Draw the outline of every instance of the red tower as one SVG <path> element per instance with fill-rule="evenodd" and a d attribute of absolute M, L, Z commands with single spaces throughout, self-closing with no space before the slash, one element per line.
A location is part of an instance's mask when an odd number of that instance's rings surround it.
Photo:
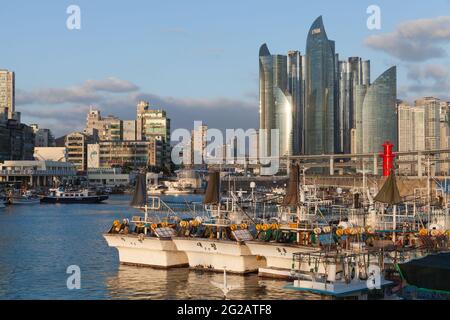
<path fill-rule="evenodd" d="M 392 152 L 393 148 L 393 144 L 388 141 L 386 141 L 383 145 L 383 153 L 380 153 L 380 157 L 384 158 L 383 159 L 383 175 L 384 177 L 388 177 L 390 175 L 393 168 L 393 159 L 397 156 L 396 154 Z"/>

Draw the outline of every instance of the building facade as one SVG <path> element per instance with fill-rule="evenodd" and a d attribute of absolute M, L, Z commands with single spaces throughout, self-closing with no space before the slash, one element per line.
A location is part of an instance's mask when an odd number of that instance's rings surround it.
<path fill-rule="evenodd" d="M 94 142 L 94 138 L 83 133 L 79 132 L 74 132 L 67 135 L 65 141 L 65 146 L 67 150 L 67 161 L 71 163 L 75 166 L 78 171 L 87 171 L 87 161 L 88 163 L 87 153 L 88 145 Z"/>
<path fill-rule="evenodd" d="M 296 113 L 293 103 L 294 99 L 290 92 L 300 95 L 299 88 L 299 80 L 297 76 L 299 65 L 299 61 L 294 62 L 296 53 L 291 53 L 289 65 L 290 70 L 288 75 L 288 58 L 284 55 L 271 55 L 267 45 L 263 44 L 260 49 L 259 56 L 259 90 L 260 106 L 259 111 L 261 147 L 265 149 L 265 155 L 273 155 L 276 147 L 271 144 L 276 143 L 278 147 L 277 153 L 281 156 L 288 155 L 292 155 L 294 151 L 294 122 L 297 122 Z M 272 135 L 273 128 L 279 131 L 279 139 L 277 140 Z M 301 103 L 297 99 L 295 103 Z M 295 139 L 298 144 L 299 139 Z M 288 76 L 291 77 L 288 81 Z"/>
<path fill-rule="evenodd" d="M 328 39 L 323 23 L 322 17 L 318 17 L 312 25 L 308 33 L 306 49 L 306 86 L 305 91 L 306 97 L 305 120 L 305 153 L 309 155 L 331 154 L 335 153 L 335 146 L 336 140 L 339 140 L 335 131 L 335 115 L 337 108 L 337 103 L 336 99 L 337 95 L 335 42 Z"/>
<path fill-rule="evenodd" d="M 364 61 L 359 57 L 351 57 L 346 61 L 340 61 L 338 74 L 339 80 L 339 96 L 338 119 L 337 119 L 339 134 L 338 136 L 340 140 L 338 144 L 341 149 L 338 151 L 343 153 L 348 154 L 352 152 L 352 142 L 351 133 L 352 129 L 356 129 L 356 112 L 355 108 L 357 96 L 357 86 L 366 86 L 370 85 L 370 61 Z"/>
<path fill-rule="evenodd" d="M 384 142 L 389 141 L 394 144 L 394 150 L 398 150 L 398 128 L 397 113 L 396 109 L 397 103 L 396 67 L 392 67 L 386 71 L 370 85 L 357 86 L 357 97 L 356 136 L 358 149 L 356 153 L 376 153 L 380 151 Z"/>
<path fill-rule="evenodd" d="M 55 147 L 56 145 L 55 139 L 50 129 L 41 128 L 36 124 L 31 124 L 30 126 L 33 130 L 35 137 L 35 147 Z"/>
<path fill-rule="evenodd" d="M 7 119 L 13 119 L 20 120 L 15 112 L 15 73 L 7 70 L 0 70 L 0 118 Z"/>
<path fill-rule="evenodd" d="M 88 151 L 89 169 L 100 168 L 128 167 L 132 169 L 136 169 L 149 168 L 150 170 L 155 169 L 155 170 L 163 168 L 164 164 L 162 160 L 162 152 L 163 148 L 161 140 L 151 139 L 150 140 L 138 141 L 100 141 L 99 143 L 90 145 Z"/>

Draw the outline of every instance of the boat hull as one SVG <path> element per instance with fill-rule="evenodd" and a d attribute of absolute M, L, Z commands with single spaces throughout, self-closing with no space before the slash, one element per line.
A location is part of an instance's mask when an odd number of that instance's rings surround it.
<path fill-rule="evenodd" d="M 92 196 L 73 198 L 56 197 L 46 196 L 40 199 L 41 203 L 61 203 L 66 204 L 81 203 L 81 204 L 85 203 L 87 204 L 100 203 L 108 199 L 109 197 L 105 195 L 100 195 L 102 196 Z"/>
<path fill-rule="evenodd" d="M 311 253 L 320 251 L 320 248 L 307 247 L 298 245 L 275 243 L 262 242 L 254 241 L 250 241 L 245 244 L 253 255 L 264 257 L 267 265 L 259 268 L 258 272 L 260 276 L 273 278 L 288 279 L 292 277 L 291 273 L 293 261 L 293 254 L 301 252 Z"/>
<path fill-rule="evenodd" d="M 13 205 L 33 205 L 38 204 L 40 203 L 40 199 L 38 198 L 34 199 L 10 199 L 10 204 Z"/>
<path fill-rule="evenodd" d="M 136 235 L 110 234 L 104 234 L 103 236 L 110 247 L 114 247 L 118 250 L 120 263 L 128 265 L 132 265 L 166 269 L 180 267 L 185 267 L 189 266 L 187 257 L 185 253 L 178 250 L 171 239 L 162 239 L 154 237 L 148 237 L 140 238 Z"/>
<path fill-rule="evenodd" d="M 178 238 L 172 238 L 178 250 L 185 252 L 188 258 L 189 265 L 191 268 L 222 272 L 225 268 L 227 272 L 238 274 L 243 274 L 257 272 L 259 267 L 265 266 L 265 261 L 252 254 L 245 244 L 234 241 L 208 239 L 190 238 Z"/>

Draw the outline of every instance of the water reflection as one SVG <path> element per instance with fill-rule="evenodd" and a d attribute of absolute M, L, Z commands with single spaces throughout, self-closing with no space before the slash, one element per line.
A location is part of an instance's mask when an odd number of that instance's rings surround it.
<path fill-rule="evenodd" d="M 223 280 L 223 274 L 190 270 L 186 268 L 182 268 L 166 270 L 120 265 L 116 275 L 107 279 L 106 282 L 109 298 L 114 299 L 168 299 L 172 300 L 181 299 L 199 299 L 203 300 L 218 299 L 223 299 L 223 295 L 221 291 L 212 285 L 211 280 L 222 284 Z M 244 276 L 233 275 L 227 274 L 227 283 L 240 286 L 228 294 L 228 299 L 234 299 L 238 300 L 249 299 L 255 300 L 270 299 L 297 299 L 302 300 L 321 299 L 320 296 L 287 290 L 283 288 L 288 282 L 273 280 L 261 279 L 255 274 Z"/>

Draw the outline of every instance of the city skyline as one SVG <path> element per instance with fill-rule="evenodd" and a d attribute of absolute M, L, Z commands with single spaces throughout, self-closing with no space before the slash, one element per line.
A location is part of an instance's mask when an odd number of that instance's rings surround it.
<path fill-rule="evenodd" d="M 101 6 L 79 1 L 82 14 L 82 29 L 76 32 L 65 29 L 66 3 L 55 6 L 47 4 L 26 6 L 21 14 L 26 17 L 32 13 L 39 15 L 45 8 L 47 21 L 34 21 L 37 30 L 26 28 L 27 23 L 9 34 L 0 31 L 8 43 L 13 41 L 11 36 L 20 35 L 23 40 L 5 49 L 0 67 L 16 72 L 16 110 L 22 113 L 24 123 L 38 123 L 53 130 L 57 136 L 82 128 L 89 105 L 93 105 L 106 114 L 114 114 L 121 118 L 130 118 L 138 101 L 147 99 L 152 105 L 166 109 L 173 119 L 173 127 L 192 127 L 193 121 L 201 119 L 211 127 L 223 128 L 227 127 L 258 128 L 258 69 L 254 58 L 261 43 L 267 43 L 274 54 L 296 50 L 304 55 L 307 31 L 311 23 L 321 13 L 327 27 L 327 35 L 337 43 L 336 51 L 343 57 L 360 56 L 372 62 L 372 75 L 379 75 L 392 65 L 398 65 L 398 98 L 411 101 L 422 96 L 434 96 L 447 100 L 448 79 L 446 50 L 449 42 L 450 17 L 439 17 L 442 8 L 448 5 L 448 1 L 437 1 L 435 6 L 413 5 L 409 13 L 400 10 L 400 6 L 381 1 L 382 30 L 368 30 L 366 26 L 368 2 L 357 2 L 347 14 L 332 12 L 339 5 L 331 3 L 318 11 L 314 4 L 304 12 L 293 10 L 287 16 L 297 14 L 299 18 L 295 23 L 282 19 L 289 32 L 283 31 L 283 26 L 269 27 L 253 19 L 246 23 L 244 17 L 252 8 L 252 4 L 233 4 L 242 10 L 230 30 L 240 27 L 245 31 L 241 39 L 221 37 L 222 50 L 192 50 L 194 44 L 217 44 L 217 40 L 207 41 L 196 34 L 210 19 L 197 23 L 185 16 L 183 20 L 167 19 L 170 5 L 154 5 L 160 16 L 154 20 L 141 22 L 142 28 L 150 32 L 149 41 L 159 50 L 147 50 L 150 43 L 135 38 L 142 35 L 140 31 L 132 30 L 137 34 L 127 39 L 123 38 L 129 27 L 122 30 L 108 22 L 93 19 L 106 15 L 118 18 L 121 5 L 108 3 L 107 10 L 102 10 Z M 226 31 L 223 19 L 230 17 L 232 6 L 220 4 L 225 13 L 207 34 L 217 31 L 222 35 Z M 110 36 L 114 32 L 128 50 L 130 59 L 117 56 L 124 52 Z M 39 45 L 30 37 L 49 28 L 56 28 L 44 37 Z M 95 39 L 107 47 L 115 45 L 116 50 L 110 50 L 108 55 L 100 56 L 105 50 L 94 44 Z M 186 48 L 182 58 L 174 59 L 174 48 L 181 45 Z M 420 54 L 402 49 L 415 44 L 423 45 Z M 35 45 L 33 57 L 24 58 L 25 47 Z M 13 7 L 10 16 L 3 19 L 6 23 L 19 12 Z M 389 40 L 397 39 L 398 49 L 389 47 Z M 131 9 L 134 13 L 146 5 L 140 3 Z M 197 4 L 187 10 L 192 19 Z M 417 36 L 405 35 L 405 30 L 417 31 Z M 249 110 L 241 117 L 233 116 L 240 110 Z M 57 62 L 50 58 L 56 54 L 64 55 Z M 441 29 L 441 36 L 432 32 L 433 27 Z M 53 43 L 52 39 L 57 39 L 64 51 Z M 125 11 L 120 17 L 125 21 L 129 19 Z M 139 15 L 134 15 L 133 28 L 139 19 Z M 180 27 L 167 27 L 177 21 Z M 211 77 L 219 77 L 221 81 L 210 81 Z M 205 5 L 205 14 L 213 9 Z M 42 56 L 45 44 L 48 56 Z M 163 52 L 167 57 L 158 60 Z M 270 14 L 264 10 L 262 18 Z M 361 27 L 348 29 L 353 24 Z M 423 30 L 422 26 L 429 26 L 429 30 Z M 380 39 L 387 43 L 383 48 Z M 340 21 L 345 16 L 347 24 Z M 199 72 L 191 72 L 192 67 Z M 61 24 L 58 31 L 57 22 Z"/>

